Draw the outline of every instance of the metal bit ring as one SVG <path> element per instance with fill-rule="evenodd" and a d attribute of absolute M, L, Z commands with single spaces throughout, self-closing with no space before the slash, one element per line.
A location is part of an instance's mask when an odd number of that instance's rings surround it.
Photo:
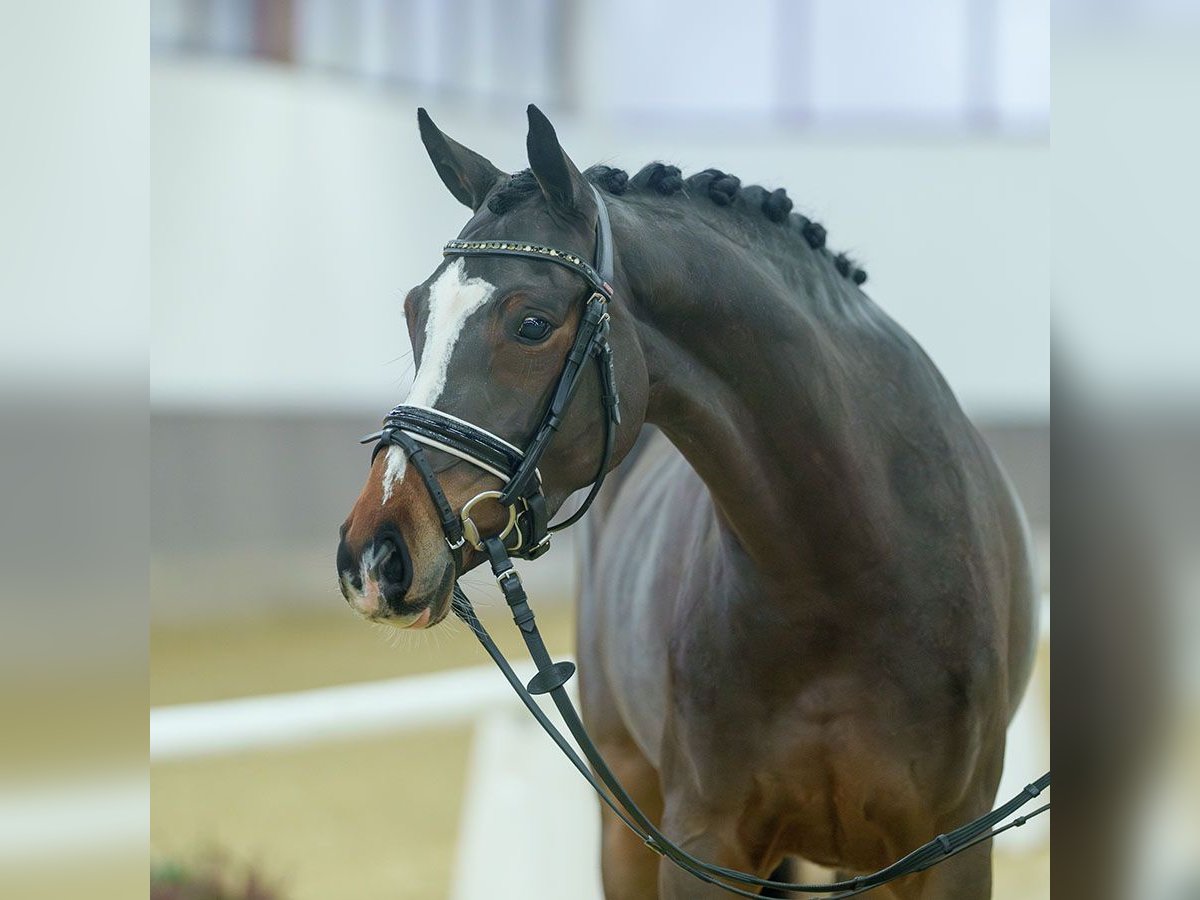
<path fill-rule="evenodd" d="M 483 542 L 477 525 L 470 516 L 471 509 L 480 501 L 486 499 L 499 499 L 502 495 L 500 491 L 490 490 L 479 493 L 464 505 L 460 514 L 465 539 L 471 546 L 480 551 L 484 550 Z M 517 514 L 515 506 L 507 506 L 508 514 L 508 520 L 504 528 L 498 536 L 502 542 L 517 526 Z"/>

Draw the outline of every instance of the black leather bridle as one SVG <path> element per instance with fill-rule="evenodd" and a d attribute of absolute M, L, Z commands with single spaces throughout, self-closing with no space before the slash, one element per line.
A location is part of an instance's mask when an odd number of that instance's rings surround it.
<path fill-rule="evenodd" d="M 579 521 L 597 496 L 611 462 L 620 413 L 610 344 L 608 304 L 613 296 L 613 243 L 606 205 L 593 186 L 598 211 L 594 264 L 566 251 L 523 241 L 449 241 L 443 251 L 446 256 L 513 256 L 556 263 L 581 275 L 591 288 L 575 337 L 542 420 L 524 451 L 474 424 L 432 408 L 399 405 L 385 418 L 383 429 L 361 440 L 375 443 L 371 461 L 386 447 L 400 447 L 417 470 L 435 506 L 458 572 L 462 572 L 462 549 L 467 542 L 485 554 L 538 671 L 526 686 L 522 683 L 477 616 L 470 601 L 456 581 L 454 589 L 453 611 L 468 625 L 528 710 L 615 815 L 653 850 L 697 878 L 739 896 L 758 898 L 762 888 L 850 897 L 926 869 L 1047 811 L 1050 803 L 1005 822 L 1051 785 L 1049 771 L 995 810 L 934 839 L 878 872 L 832 883 L 802 884 L 779 882 L 708 863 L 689 854 L 663 834 L 629 796 L 588 735 L 565 686 L 576 670 L 572 662 L 554 662 L 547 651 L 512 557 L 535 560 L 549 548 L 550 535 Z M 597 361 L 605 413 L 605 439 L 600 468 L 582 505 L 562 523 L 549 524 L 538 464 L 577 389 L 588 356 Z M 450 453 L 501 479 L 504 488 L 477 494 L 456 513 L 423 452 L 424 445 Z M 492 498 L 509 512 L 508 522 L 498 534 L 483 537 L 470 515 L 474 505 Z M 579 755 L 533 698 L 548 693 L 584 756 Z"/>
<path fill-rule="evenodd" d="M 501 240 L 485 241 L 451 240 L 443 249 L 444 256 L 492 256 L 521 257 L 554 263 L 581 275 L 591 287 L 576 334 L 547 407 L 529 444 L 522 450 L 478 426 L 432 408 L 404 405 L 396 406 L 385 419 L 382 430 L 361 439 L 362 443 L 376 442 L 371 461 L 387 446 L 400 446 L 414 464 L 437 508 L 446 540 L 461 570 L 461 549 L 466 542 L 483 551 L 483 540 L 470 514 L 476 503 L 492 498 L 509 511 L 509 520 L 500 535 L 509 555 L 528 560 L 536 559 L 549 549 L 551 534 L 571 526 L 587 512 L 603 484 L 614 450 L 616 425 L 620 422 L 619 400 L 614 375 L 607 306 L 613 295 L 613 243 L 606 205 L 593 187 L 598 212 L 594 266 L 574 253 L 530 242 Z M 581 506 L 563 522 L 550 525 L 538 465 L 580 383 L 587 358 L 595 359 L 600 379 L 605 426 L 604 448 L 598 472 Z M 456 456 L 499 478 L 505 484 L 501 490 L 480 493 L 456 513 L 451 507 L 419 445 L 430 446 Z"/>

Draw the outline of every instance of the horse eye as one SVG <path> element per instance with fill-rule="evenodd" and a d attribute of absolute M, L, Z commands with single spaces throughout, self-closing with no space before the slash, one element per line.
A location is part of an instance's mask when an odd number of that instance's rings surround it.
<path fill-rule="evenodd" d="M 530 341 L 542 341 L 548 336 L 552 328 L 551 323 L 544 319 L 536 316 L 529 316 L 524 319 L 517 331 L 518 335 L 523 338 Z"/>

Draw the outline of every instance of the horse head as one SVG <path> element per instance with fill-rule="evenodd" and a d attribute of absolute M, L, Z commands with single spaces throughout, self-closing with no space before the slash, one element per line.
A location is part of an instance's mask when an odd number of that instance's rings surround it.
<path fill-rule="evenodd" d="M 444 428 L 478 428 L 519 455 L 538 434 L 582 329 L 595 289 L 568 265 L 547 265 L 525 253 L 488 253 L 491 247 L 537 247 L 549 262 L 593 260 L 603 201 L 563 150 L 549 120 L 531 104 L 527 142 L 529 169 L 512 177 L 441 132 L 422 109 L 418 114 L 421 136 L 435 168 L 451 193 L 474 213 L 458 236 L 458 246 L 479 248 L 480 255 L 452 252 L 405 298 L 404 311 L 417 369 L 404 409 L 429 414 Z M 402 438 L 377 447 L 365 485 L 343 526 L 336 561 L 340 585 L 348 602 L 365 617 L 400 627 L 430 627 L 450 611 L 453 584 L 462 573 L 482 561 L 481 538 L 501 534 L 511 547 L 515 510 L 496 501 L 510 472 L 481 464 L 475 454 L 454 452 L 453 441 L 424 440 L 424 473 L 414 470 L 413 444 Z M 604 334 L 618 348 L 610 372 L 626 418 L 607 453 L 604 369 L 585 365 L 537 464 L 536 477 L 544 515 L 553 514 L 573 492 L 598 480 L 598 460 L 612 467 L 632 444 L 643 418 L 648 394 L 646 367 L 631 318 L 619 301 L 604 297 Z M 446 510 L 459 517 L 468 505 L 472 541 L 448 540 Z"/>

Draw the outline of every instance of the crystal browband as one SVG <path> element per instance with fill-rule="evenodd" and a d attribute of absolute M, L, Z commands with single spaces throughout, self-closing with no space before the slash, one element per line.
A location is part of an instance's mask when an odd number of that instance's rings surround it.
<path fill-rule="evenodd" d="M 578 255 L 566 251 L 529 242 L 515 241 L 475 241 L 451 240 L 443 247 L 443 255 L 515 255 L 554 262 L 583 276 L 606 299 L 610 299 L 613 292 L 611 285 L 601 277 L 594 267 Z"/>

